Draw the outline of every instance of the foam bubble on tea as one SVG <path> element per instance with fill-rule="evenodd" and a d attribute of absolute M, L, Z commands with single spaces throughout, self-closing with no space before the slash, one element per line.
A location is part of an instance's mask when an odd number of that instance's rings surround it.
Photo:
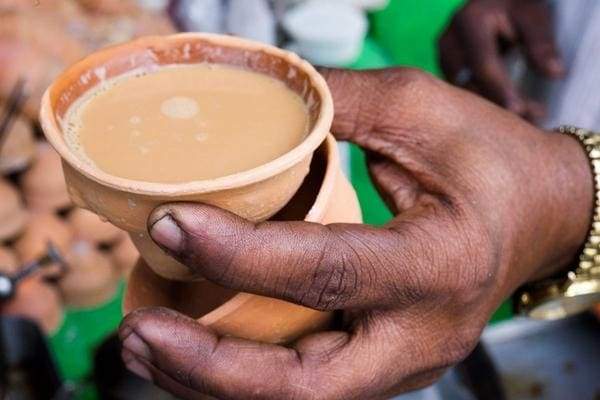
<path fill-rule="evenodd" d="M 83 159 L 109 174 L 133 180 L 164 183 L 177 183 L 221 177 L 258 167 L 283 155 L 301 143 L 308 133 L 309 119 L 307 107 L 300 97 L 282 82 L 263 74 L 223 65 L 198 64 L 181 66 L 166 66 L 150 72 L 137 72 L 107 80 L 89 91 L 68 109 L 63 127 L 67 144 Z"/>

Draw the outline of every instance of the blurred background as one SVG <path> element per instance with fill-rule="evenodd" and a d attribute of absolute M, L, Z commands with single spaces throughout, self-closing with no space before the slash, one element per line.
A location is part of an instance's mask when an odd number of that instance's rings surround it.
<path fill-rule="evenodd" d="M 54 77 L 67 66 L 96 49 L 145 35 L 167 34 L 179 31 L 196 31 L 232 34 L 272 44 L 297 52 L 314 64 L 358 69 L 379 68 L 401 65 L 416 67 L 442 77 L 437 42 L 456 12 L 466 3 L 462 0 L 7 0 L 0 0 L 0 118 L 8 122 L 0 127 L 0 399 L 170 399 L 168 395 L 125 372 L 119 358 L 119 345 L 114 335 L 122 317 L 121 302 L 127 276 L 138 256 L 127 235 L 89 212 L 72 208 L 63 180 L 59 157 L 42 139 L 37 119 L 41 96 Z M 402 398 L 427 399 L 600 399 L 600 386 L 595 387 L 600 370 L 600 351 L 597 321 L 590 315 L 550 324 L 513 319 L 509 301 L 498 310 L 474 355 L 444 378 L 440 385 Z M 358 193 L 366 223 L 383 224 L 392 217 L 371 184 L 360 148 L 341 144 L 345 168 Z M 524 59 L 511 56 L 506 59 L 507 68 L 524 91 L 533 86 L 538 94 L 541 80 L 531 74 Z M 570 4 L 585 3 L 599 16 L 598 1 L 569 0 Z M 599 104 L 592 98 L 591 112 L 598 114 Z M 547 120 L 557 121 L 556 105 Z"/>

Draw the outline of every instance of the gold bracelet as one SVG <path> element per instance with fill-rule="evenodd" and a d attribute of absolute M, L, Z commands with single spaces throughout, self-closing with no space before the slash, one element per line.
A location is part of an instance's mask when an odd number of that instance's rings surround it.
<path fill-rule="evenodd" d="M 517 312 L 539 319 L 558 319 L 585 311 L 600 302 L 600 136 L 590 131 L 570 126 L 559 127 L 558 132 L 576 137 L 586 152 L 589 160 L 594 180 L 594 207 L 590 230 L 579 259 L 577 266 L 562 277 L 545 280 L 527 285 L 517 291 L 515 295 L 515 308 Z"/>

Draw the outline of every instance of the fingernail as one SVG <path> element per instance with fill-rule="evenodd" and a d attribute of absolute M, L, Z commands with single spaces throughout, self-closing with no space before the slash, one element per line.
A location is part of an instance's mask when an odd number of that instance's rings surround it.
<path fill-rule="evenodd" d="M 153 240 L 163 247 L 173 252 L 177 252 L 180 248 L 183 239 L 183 235 L 181 230 L 171 215 L 167 214 L 152 225 L 150 230 L 150 234 Z"/>
<path fill-rule="evenodd" d="M 124 362 L 127 369 L 136 375 L 146 380 L 150 381 L 154 380 L 153 379 L 152 375 L 146 365 L 137 359 L 133 358 L 128 362 Z"/>
<path fill-rule="evenodd" d="M 140 357 L 150 361 L 152 358 L 151 353 L 148 347 L 144 341 L 135 333 L 131 333 L 130 335 L 126 337 L 122 344 L 123 349 L 124 353 L 126 351 L 133 353 L 136 357 Z"/>

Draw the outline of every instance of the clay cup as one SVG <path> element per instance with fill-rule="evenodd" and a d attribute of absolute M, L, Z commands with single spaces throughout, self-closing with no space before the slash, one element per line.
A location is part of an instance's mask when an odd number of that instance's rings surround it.
<path fill-rule="evenodd" d="M 40 120 L 46 137 L 62 157 L 64 173 L 70 195 L 75 204 L 92 211 L 130 234 L 133 241 L 147 263 L 157 274 L 167 279 L 187 281 L 199 278 L 187 268 L 166 255 L 150 238 L 147 231 L 147 217 L 160 204 L 180 201 L 205 203 L 220 207 L 253 221 L 265 220 L 274 215 L 289 201 L 300 186 L 308 172 L 313 153 L 325 139 L 333 120 L 333 104 L 326 82 L 312 66 L 292 53 L 259 43 L 227 36 L 193 33 L 175 35 L 146 37 L 98 51 L 78 62 L 61 74 L 47 90 L 42 101 Z M 130 180 L 110 175 L 86 161 L 68 146 L 64 138 L 61 123 L 69 107 L 86 92 L 103 81 L 137 69 L 151 69 L 161 65 L 190 64 L 196 63 L 228 64 L 265 74 L 280 80 L 304 99 L 309 109 L 310 129 L 304 140 L 296 147 L 279 158 L 251 170 L 215 179 L 174 184 L 156 183 Z"/>

